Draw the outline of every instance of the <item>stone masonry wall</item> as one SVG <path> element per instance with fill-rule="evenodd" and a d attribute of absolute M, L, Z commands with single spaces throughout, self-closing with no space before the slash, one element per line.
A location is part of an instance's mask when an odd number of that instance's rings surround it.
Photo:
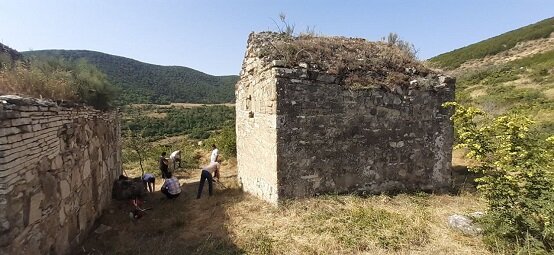
<path fill-rule="evenodd" d="M 454 100 L 455 79 L 432 73 L 422 75 L 412 68 L 406 67 L 405 71 L 411 78 L 409 85 L 369 86 L 362 88 L 351 88 L 344 84 L 345 77 L 330 74 L 324 70 L 312 68 L 313 64 L 300 62 L 295 66 L 290 66 L 284 60 L 267 57 L 276 45 L 271 41 L 280 35 L 262 34 L 251 34 L 242 68 L 240 80 L 236 85 L 238 178 L 244 190 L 274 204 L 283 199 L 305 197 L 325 193 L 375 193 L 405 191 L 443 191 L 451 186 L 451 152 L 453 140 L 453 125 L 450 119 L 451 112 L 440 105 L 445 102 Z"/>
<path fill-rule="evenodd" d="M 275 68 L 278 79 L 278 116 L 280 125 L 277 131 L 278 176 L 279 198 L 290 198 L 311 196 L 320 193 L 374 193 L 404 191 L 438 191 L 448 189 L 451 179 L 450 168 L 453 131 L 449 110 L 442 107 L 442 103 L 454 100 L 454 81 L 444 77 L 439 80 L 423 80 L 419 82 L 435 83 L 428 89 L 409 89 L 392 92 L 380 89 L 349 90 L 334 83 L 336 77 L 311 72 L 306 69 Z"/>
<path fill-rule="evenodd" d="M 52 102 L 11 96 L 0 96 L 0 254 L 67 254 L 70 248 L 81 242 L 110 200 L 112 183 L 121 173 L 120 123 L 118 112 L 103 112 L 82 106 L 66 107 Z"/>
<path fill-rule="evenodd" d="M 268 201 L 277 203 L 277 142 L 276 126 L 277 114 L 276 81 L 274 74 L 269 70 L 269 71 L 257 73 L 257 75 L 249 75 L 243 79 L 237 84 L 236 95 L 236 119 L 237 141 L 237 153 L 238 163 L 238 172 L 239 180 L 244 190 L 254 194 Z M 246 66 L 254 67 L 259 65 L 259 63 L 247 63 Z M 245 75 L 256 70 L 246 68 Z"/>

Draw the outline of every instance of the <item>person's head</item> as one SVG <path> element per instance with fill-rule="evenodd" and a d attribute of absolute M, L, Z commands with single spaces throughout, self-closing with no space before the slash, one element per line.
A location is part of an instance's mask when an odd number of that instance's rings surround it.
<path fill-rule="evenodd" d="M 217 148 L 215 144 L 212 144 L 212 149 L 216 149 Z"/>
<path fill-rule="evenodd" d="M 162 156 L 166 156 L 166 152 L 162 152 L 161 155 Z"/>

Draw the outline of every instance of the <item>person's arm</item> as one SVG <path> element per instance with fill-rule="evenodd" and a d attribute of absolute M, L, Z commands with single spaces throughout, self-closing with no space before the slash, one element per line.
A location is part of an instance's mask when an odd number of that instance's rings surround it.
<path fill-rule="evenodd" d="M 219 182 L 219 175 L 220 165 L 219 162 L 216 166 L 216 168 L 214 172 L 214 178 L 216 178 Z"/>

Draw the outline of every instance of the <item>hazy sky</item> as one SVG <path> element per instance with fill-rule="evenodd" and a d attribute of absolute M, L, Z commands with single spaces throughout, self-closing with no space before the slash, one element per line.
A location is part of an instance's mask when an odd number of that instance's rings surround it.
<path fill-rule="evenodd" d="M 46 49 L 88 49 L 123 56 L 154 64 L 187 66 L 211 74 L 237 74 L 240 69 L 248 35 L 251 31 L 276 30 L 273 20 L 277 20 L 280 11 L 286 14 L 290 22 L 295 24 L 297 31 L 305 30 L 306 26 L 315 26 L 315 30 L 326 35 L 339 35 L 377 40 L 390 32 L 396 32 L 404 39 L 414 43 L 420 51 L 419 57 L 425 59 L 549 17 L 554 16 L 554 0 L 404 0 L 357 1 L 297 0 L 236 0 L 200 1 L 154 0 L 144 1 L 134 0 L 118 1 L 68 0 L 58 1 L 42 0 L 32 1 L 18 0 L 8 1 L 0 0 L 0 42 L 20 51 Z"/>

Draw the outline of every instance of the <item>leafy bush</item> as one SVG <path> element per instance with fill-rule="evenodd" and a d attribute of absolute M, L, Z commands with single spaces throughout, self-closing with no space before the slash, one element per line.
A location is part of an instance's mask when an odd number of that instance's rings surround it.
<path fill-rule="evenodd" d="M 226 124 L 222 130 L 215 134 L 211 136 L 206 143 L 207 146 L 211 146 L 212 144 L 216 144 L 222 153 L 230 157 L 236 157 L 237 150 L 236 147 L 236 134 L 234 121 Z"/>
<path fill-rule="evenodd" d="M 551 161 L 554 157 L 554 135 L 546 140 L 537 139 L 535 134 L 530 131 L 532 121 L 526 117 L 515 114 L 504 115 L 491 119 L 486 118 L 483 112 L 473 107 L 465 107 L 455 103 L 448 103 L 444 105 L 456 107 L 453 117 L 458 141 L 457 147 L 467 149 L 467 157 L 474 160 L 476 164 L 468 167 L 473 171 L 479 173 L 484 177 L 477 179 L 478 189 L 488 202 L 489 210 L 483 221 L 485 228 L 485 242 L 497 251 L 515 251 L 515 253 L 536 254 L 543 254 L 554 252 L 554 165 Z M 479 125 L 475 119 L 480 118 Z"/>

